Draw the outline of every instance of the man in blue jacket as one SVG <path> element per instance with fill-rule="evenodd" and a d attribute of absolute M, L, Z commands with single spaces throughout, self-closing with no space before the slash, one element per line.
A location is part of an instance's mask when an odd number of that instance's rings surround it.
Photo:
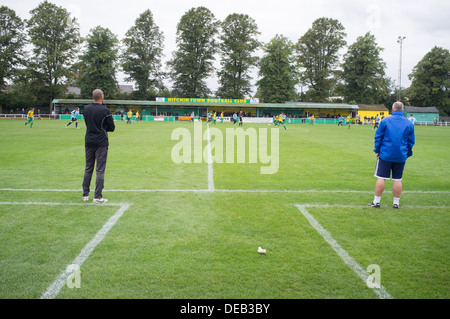
<path fill-rule="evenodd" d="M 392 171 L 393 189 L 393 193 L 394 199 L 393 204 L 393 208 L 399 208 L 399 202 L 402 191 L 402 176 L 407 157 L 412 156 L 412 149 L 415 142 L 414 125 L 402 115 L 404 106 L 402 102 L 394 102 L 392 109 L 392 116 L 386 118 L 381 121 L 375 135 L 374 151 L 377 158 L 377 163 L 374 176 L 377 177 L 374 200 L 368 205 L 379 209 L 381 197 L 385 187 L 385 180 L 389 180 Z"/>

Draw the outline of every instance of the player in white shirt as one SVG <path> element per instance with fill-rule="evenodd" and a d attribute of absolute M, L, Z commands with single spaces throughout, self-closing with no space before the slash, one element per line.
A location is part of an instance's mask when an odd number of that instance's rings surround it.
<path fill-rule="evenodd" d="M 66 125 L 66 129 L 71 123 L 72 125 L 72 122 L 75 122 L 76 123 L 76 127 L 78 130 L 78 121 L 77 117 L 80 113 L 79 112 L 79 108 L 77 107 L 75 111 L 74 109 L 71 113 L 72 117 L 70 122 Z"/>

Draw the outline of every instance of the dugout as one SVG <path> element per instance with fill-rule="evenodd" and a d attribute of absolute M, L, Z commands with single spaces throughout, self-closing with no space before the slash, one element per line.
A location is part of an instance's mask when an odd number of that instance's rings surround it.
<path fill-rule="evenodd" d="M 360 104 L 362 105 L 358 105 L 358 110 L 357 115 L 362 123 L 367 124 L 372 124 L 373 121 L 376 117 L 378 115 L 380 119 L 390 116 L 388 108 L 382 104 L 372 105 Z"/>
<path fill-rule="evenodd" d="M 416 118 L 417 122 L 417 124 L 422 124 L 426 125 L 434 123 L 434 119 L 437 118 L 437 122 L 439 122 L 439 110 L 435 107 L 421 107 L 409 106 L 405 106 L 404 112 L 404 116 L 408 118 L 412 115 Z"/>

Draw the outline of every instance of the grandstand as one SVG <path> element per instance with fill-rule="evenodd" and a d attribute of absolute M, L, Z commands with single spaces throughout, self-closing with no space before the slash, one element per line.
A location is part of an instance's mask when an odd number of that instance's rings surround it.
<path fill-rule="evenodd" d="M 249 118 L 271 117 L 274 115 L 279 115 L 282 111 L 290 118 L 306 118 L 313 114 L 317 117 L 334 119 L 341 114 L 349 115 L 349 113 L 356 114 L 359 106 L 342 103 L 309 103 L 297 102 L 275 103 L 260 103 L 258 99 L 210 99 L 188 98 L 157 98 L 156 101 L 122 100 L 106 100 L 103 102 L 113 113 L 117 114 L 128 109 L 141 112 L 145 120 L 154 120 L 154 117 L 165 115 L 167 121 L 178 120 L 179 117 L 189 116 L 193 111 L 196 116 L 206 117 L 208 112 L 224 112 L 225 116 L 230 117 L 233 113 L 241 111 Z M 54 99 L 53 106 L 57 114 L 69 113 L 73 108 L 80 107 L 81 113 L 83 112 L 83 107 L 91 102 L 91 100 L 75 99 Z"/>
<path fill-rule="evenodd" d="M 234 112 L 244 112 L 244 122 L 265 123 L 270 123 L 273 116 L 286 113 L 286 123 L 309 123 L 311 115 L 314 115 L 316 124 L 337 124 L 340 115 L 347 117 L 350 113 L 353 119 L 358 118 L 365 124 L 364 118 L 368 119 L 366 124 L 370 123 L 370 118 L 380 113 L 380 117 L 389 115 L 389 109 L 382 105 L 358 105 L 342 103 L 287 102 L 283 103 L 262 103 L 258 99 L 178 98 L 172 98 L 160 97 L 154 101 L 140 100 L 104 100 L 103 104 L 111 110 L 115 120 L 121 120 L 121 113 L 125 114 L 130 108 L 135 114 L 138 110 L 143 121 L 178 121 L 189 120 L 193 111 L 196 118 L 200 117 L 205 120 L 209 112 L 224 113 L 224 121 L 228 123 Z M 80 114 L 79 119 L 83 119 L 83 108 L 92 102 L 90 99 L 53 99 L 52 104 L 53 114 L 40 113 L 41 119 L 55 119 L 70 120 L 70 112 L 76 108 L 80 107 Z M 434 125 L 434 118 L 438 117 L 438 126 L 448 126 L 450 122 L 445 118 L 440 118 L 436 107 L 415 107 L 405 106 L 405 117 L 412 113 L 418 120 L 417 125 Z M 0 114 L 0 119 L 24 119 L 25 113 L 11 113 L 9 114 Z"/>

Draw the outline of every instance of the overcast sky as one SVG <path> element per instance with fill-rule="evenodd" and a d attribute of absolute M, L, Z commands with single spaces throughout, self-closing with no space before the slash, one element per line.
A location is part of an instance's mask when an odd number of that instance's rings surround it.
<path fill-rule="evenodd" d="M 400 45 L 397 41 L 399 36 L 406 36 L 403 44 L 401 83 L 403 88 L 411 85 L 408 76 L 416 64 L 436 45 L 450 50 L 450 0 L 373 0 L 369 1 L 359 0 L 226 0 L 76 0 L 51 0 L 51 2 L 67 9 L 79 21 L 81 36 L 86 36 L 92 28 L 99 25 L 109 29 L 121 39 L 143 11 L 150 9 L 158 26 L 165 36 L 164 53 L 164 61 L 169 60 L 176 47 L 175 38 L 177 25 L 181 17 L 191 8 L 203 6 L 209 9 L 218 20 L 224 20 L 229 14 L 236 13 L 247 14 L 255 20 L 261 33 L 259 40 L 267 44 L 276 34 L 281 34 L 295 43 L 311 27 L 314 20 L 321 17 L 338 19 L 345 27 L 347 46 L 353 44 L 357 38 L 370 31 L 374 35 L 379 46 L 384 49 L 381 56 L 387 65 L 387 73 L 398 85 L 399 73 Z M 38 6 L 41 0 L 2 0 L 2 4 L 14 10 L 23 19 L 30 18 L 29 11 Z M 210 89 L 217 90 L 217 80 L 213 78 L 208 81 Z M 118 76 L 120 84 L 125 84 L 123 75 Z M 257 81 L 256 74 L 253 82 Z"/>

